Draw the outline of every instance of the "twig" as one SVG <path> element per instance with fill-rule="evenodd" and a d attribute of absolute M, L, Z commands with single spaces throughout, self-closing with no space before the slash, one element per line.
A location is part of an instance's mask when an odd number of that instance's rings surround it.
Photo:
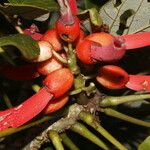
<path fill-rule="evenodd" d="M 41 146 L 44 143 L 49 141 L 48 134 L 48 133 L 50 130 L 54 130 L 58 132 L 59 133 L 60 133 L 66 130 L 67 129 L 68 129 L 75 123 L 78 118 L 79 114 L 83 109 L 84 111 L 84 107 L 80 105 L 76 104 L 72 105 L 69 109 L 68 115 L 64 118 L 62 118 L 60 119 L 50 126 L 45 130 L 41 133 L 42 134 L 38 136 L 29 143 L 23 150 L 38 150 Z"/>

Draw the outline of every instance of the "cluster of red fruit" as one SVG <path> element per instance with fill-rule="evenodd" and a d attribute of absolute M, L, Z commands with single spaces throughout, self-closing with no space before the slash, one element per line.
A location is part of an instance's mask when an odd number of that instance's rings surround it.
<path fill-rule="evenodd" d="M 77 13 L 76 9 L 72 9 L 75 11 L 71 11 L 69 3 L 67 3 L 67 0 L 64 1 L 58 0 L 60 7 L 61 16 L 57 21 L 54 29 L 50 29 L 43 35 L 30 30 L 24 30 L 25 34 L 31 35 L 35 40 L 39 40 L 38 43 L 40 50 L 40 55 L 32 61 L 37 63 L 16 67 L 5 66 L 2 71 L 2 74 L 11 79 L 22 80 L 28 80 L 39 76 L 40 75 L 47 75 L 43 82 L 43 86 L 40 91 L 27 100 L 25 102 L 18 106 L 4 111 L 0 111 L 0 130 L 3 130 L 9 127 L 18 127 L 22 125 L 30 120 L 37 115 L 42 111 L 46 114 L 53 112 L 59 109 L 64 106 L 67 102 L 69 98 L 68 91 L 72 88 L 74 81 L 74 77 L 72 72 L 67 67 L 67 65 L 65 65 L 54 56 L 57 54 L 65 60 L 68 61 L 68 59 L 63 49 L 63 43 L 71 43 L 75 48 L 75 53 L 79 60 L 83 63 L 88 65 L 95 64 L 101 62 L 109 63 L 117 61 L 121 59 L 125 54 L 126 50 L 138 48 L 145 46 L 149 46 L 150 44 L 149 37 L 150 39 L 150 32 L 147 32 L 130 35 L 116 36 L 116 37 L 110 34 L 102 32 L 98 33 L 94 33 L 87 36 L 85 34 L 80 27 L 80 21 L 76 15 Z M 127 87 L 134 90 L 145 90 L 150 91 L 150 76 L 134 75 L 130 75 L 120 67 L 112 65 L 106 65 L 99 68 L 99 71 L 96 78 L 98 82 L 107 88 L 112 89 L 119 89 Z"/>

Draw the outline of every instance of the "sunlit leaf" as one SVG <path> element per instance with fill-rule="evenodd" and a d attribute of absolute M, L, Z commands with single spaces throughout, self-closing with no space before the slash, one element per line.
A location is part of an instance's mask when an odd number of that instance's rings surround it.
<path fill-rule="evenodd" d="M 125 34 L 137 32 L 142 31 L 150 31 L 150 3 L 147 2 L 149 1 L 143 0 L 126 0 L 118 1 L 118 3 L 116 3 L 112 0 L 108 2 L 101 8 L 100 13 L 101 17 L 102 16 L 104 23 L 108 24 L 110 26 L 111 32 L 111 33 L 116 34 Z"/>

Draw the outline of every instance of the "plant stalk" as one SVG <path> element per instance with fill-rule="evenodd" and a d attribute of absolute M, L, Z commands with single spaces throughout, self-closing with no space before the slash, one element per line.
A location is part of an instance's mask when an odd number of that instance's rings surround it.
<path fill-rule="evenodd" d="M 54 130 L 50 130 L 49 132 L 49 136 L 53 144 L 56 149 L 57 150 L 64 150 L 64 148 L 61 141 L 62 141 L 62 140 L 58 133 Z"/>
<path fill-rule="evenodd" d="M 90 131 L 82 124 L 77 122 L 71 127 L 71 130 L 77 133 L 86 138 L 97 145 L 101 148 L 105 150 L 109 150 L 109 149 L 106 144 L 102 141 Z"/>
<path fill-rule="evenodd" d="M 101 109 L 102 111 L 103 112 L 107 115 L 120 119 L 134 124 L 146 127 L 150 127 L 150 123 L 148 122 L 143 121 L 130 116 L 124 114 L 110 108 L 104 108 L 106 109 Z"/>
<path fill-rule="evenodd" d="M 110 142 L 115 146 L 116 146 L 117 149 L 122 150 L 126 150 L 128 149 L 117 140 L 106 130 L 100 125 L 99 124 L 93 117 L 92 114 L 91 114 L 87 112 L 82 111 L 79 115 L 80 119 L 84 122 L 88 124 L 88 125 L 92 127 L 102 135 Z"/>
<path fill-rule="evenodd" d="M 63 134 L 60 134 L 62 141 L 70 150 L 79 150 L 79 149 L 72 141 L 67 135 L 66 133 L 61 133 Z"/>
<path fill-rule="evenodd" d="M 149 99 L 150 101 L 150 94 L 138 94 L 140 95 L 135 95 L 121 96 L 107 96 L 102 99 L 102 101 L 100 101 L 100 106 L 103 107 L 115 106 L 121 104 L 128 102 L 132 102 L 137 101 L 144 99 Z"/>

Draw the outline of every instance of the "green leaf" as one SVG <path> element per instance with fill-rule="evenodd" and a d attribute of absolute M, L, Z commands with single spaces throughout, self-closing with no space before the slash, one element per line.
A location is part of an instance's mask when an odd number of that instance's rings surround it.
<path fill-rule="evenodd" d="M 109 1 L 100 9 L 100 13 L 103 19 L 104 23 L 108 24 L 110 27 L 111 33 L 114 34 L 123 34 L 134 33 L 144 31 L 150 31 L 150 17 L 149 19 L 150 13 L 149 9 L 150 3 L 146 0 L 122 0 L 118 0 L 117 3 L 113 3 L 115 2 L 112 0 L 110 1 Z"/>
<path fill-rule="evenodd" d="M 85 9 L 89 9 L 95 7 L 97 10 L 98 8 L 99 7 L 90 0 L 84 0 L 85 8 Z"/>
<path fill-rule="evenodd" d="M 91 20 L 92 25 L 97 26 L 99 26 L 100 27 L 103 23 L 101 18 L 97 10 L 95 9 L 97 8 L 90 8 L 92 9 L 88 9 L 84 11 L 79 13 L 79 17 L 83 18 L 82 17 L 85 19 L 90 18 L 90 22 Z"/>
<path fill-rule="evenodd" d="M 139 145 L 138 150 L 149 150 L 150 148 L 150 136 L 149 136 Z"/>
<path fill-rule="evenodd" d="M 6 13 L 6 14 L 13 15 L 20 15 L 26 18 L 27 19 L 34 19 L 39 17 L 49 12 L 53 11 L 57 11 L 58 9 L 59 8 L 57 3 L 53 0 L 10 0 L 11 3 L 5 3 L 5 6 L 0 5 L 0 10 Z"/>
<path fill-rule="evenodd" d="M 35 58 L 39 55 L 40 51 L 39 47 L 37 43 L 37 41 L 33 40 L 30 36 L 22 34 L 17 34 L 13 35 L 7 36 L 0 38 L 0 46 L 3 46 L 12 45 L 18 48 L 19 50 L 26 59 L 30 60 Z"/>
<path fill-rule="evenodd" d="M 11 3 L 20 3 L 25 0 L 7 0 Z"/>

